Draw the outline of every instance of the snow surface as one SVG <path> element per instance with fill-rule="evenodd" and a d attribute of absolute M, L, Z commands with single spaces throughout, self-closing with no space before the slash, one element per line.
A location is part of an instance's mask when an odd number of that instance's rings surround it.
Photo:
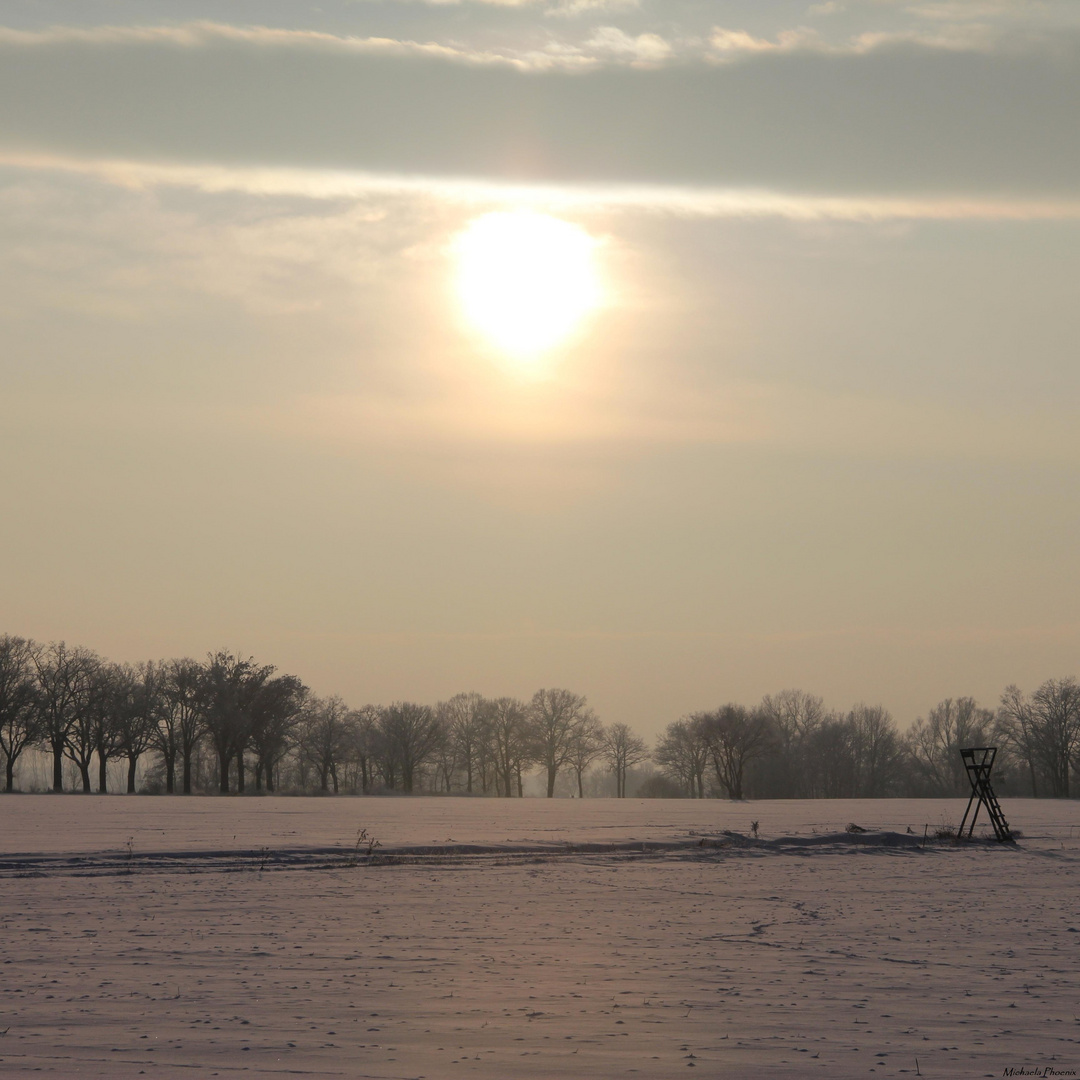
<path fill-rule="evenodd" d="M 728 803 L 716 801 L 60 797 L 28 796 L 1 800 L 0 1075 L 100 1076 L 553 1077 L 709 1077 L 1001 1076 L 1007 1068 L 1046 1066 L 1080 1075 L 1080 802 L 1005 800 L 1006 817 L 1025 834 L 1018 845 L 923 843 L 924 828 L 958 823 L 966 801 L 908 800 Z M 360 828 L 381 846 L 356 845 Z M 870 831 L 848 835 L 851 821 Z"/>

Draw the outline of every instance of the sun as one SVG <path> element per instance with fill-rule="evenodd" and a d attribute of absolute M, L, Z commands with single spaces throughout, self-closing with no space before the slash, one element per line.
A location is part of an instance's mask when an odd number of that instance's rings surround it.
<path fill-rule="evenodd" d="M 500 350 L 521 361 L 530 361 L 566 340 L 583 318 L 599 302 L 601 293 L 595 263 L 596 240 L 578 225 L 534 211 L 517 210 L 490 212 L 474 220 L 456 239 L 458 293 L 465 318 Z"/>

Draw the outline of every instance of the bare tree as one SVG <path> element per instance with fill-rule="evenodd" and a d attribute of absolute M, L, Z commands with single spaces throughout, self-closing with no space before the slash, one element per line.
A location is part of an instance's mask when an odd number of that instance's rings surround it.
<path fill-rule="evenodd" d="M 822 698 L 798 690 L 790 689 L 763 698 L 758 710 L 769 722 L 776 736 L 776 758 L 770 761 L 771 775 L 770 791 L 774 796 L 800 798 L 806 797 L 808 793 L 806 785 L 807 777 L 804 765 L 804 751 L 808 741 L 825 718 L 826 712 Z"/>
<path fill-rule="evenodd" d="M 483 768 L 485 758 L 489 757 L 488 738 L 484 700 L 480 694 L 472 692 L 458 694 L 436 707 L 436 711 L 449 734 L 449 746 L 455 761 L 465 770 L 467 794 L 473 793 L 474 777 L 478 770 Z"/>
<path fill-rule="evenodd" d="M 1047 680 L 1035 691 L 1031 700 L 1035 726 L 1035 742 L 1037 753 L 1049 782 L 1053 797 L 1070 798 L 1070 767 L 1080 752 L 1080 684 L 1073 677 Z"/>
<path fill-rule="evenodd" d="M 14 787 L 14 771 L 18 760 L 25 749 L 38 741 L 42 732 L 38 706 L 38 693 L 34 678 L 33 643 L 21 638 L 4 635 L 0 637 L 0 746 L 5 756 L 5 792 L 12 792 Z"/>
<path fill-rule="evenodd" d="M 120 753 L 117 725 L 118 714 L 125 708 L 124 696 L 126 689 L 123 671 L 116 665 L 101 662 L 95 666 L 90 678 L 83 719 L 72 728 L 77 738 L 70 740 L 78 744 L 80 759 L 85 749 L 87 769 L 90 756 L 96 756 L 98 764 L 98 793 L 107 794 L 109 760 Z M 84 784 L 88 784 L 88 776 L 84 771 Z M 84 728 L 88 729 L 88 736 L 84 738 Z"/>
<path fill-rule="evenodd" d="M 852 798 L 857 794 L 858 774 L 857 751 L 853 729 L 849 719 L 831 712 L 822 721 L 806 741 L 804 748 L 804 763 L 806 789 L 810 798 Z"/>
<path fill-rule="evenodd" d="M 739 800 L 743 799 L 743 780 L 746 766 L 749 762 L 768 753 L 775 743 L 775 736 L 767 717 L 758 712 L 750 712 L 741 706 L 730 704 L 700 718 L 717 780 L 724 788 L 731 799 Z"/>
<path fill-rule="evenodd" d="M 857 793 L 859 797 L 880 797 L 890 794 L 899 776 L 902 757 L 902 747 L 893 719 L 885 707 L 860 704 L 854 707 L 849 715 L 848 721 L 851 726 L 858 767 Z"/>
<path fill-rule="evenodd" d="M 520 779 L 522 771 L 530 763 L 531 738 L 527 706 L 517 699 L 502 697 L 489 702 L 487 708 L 488 724 L 491 734 L 495 767 L 499 777 L 498 791 L 504 797 L 512 797 L 515 779 L 518 783 L 518 793 L 520 797 Z"/>
<path fill-rule="evenodd" d="M 972 697 L 962 697 L 957 699 L 946 699 L 931 709 L 926 719 L 918 718 L 907 735 L 906 742 L 916 768 L 925 778 L 934 795 L 964 795 L 969 787 L 964 766 L 959 752 L 961 748 L 985 745 L 994 719 L 993 711 L 980 708 Z"/>
<path fill-rule="evenodd" d="M 389 756 L 395 761 L 400 769 L 404 793 L 412 793 L 418 772 L 435 751 L 445 734 L 431 707 L 407 702 L 400 702 L 383 709 L 380 724 Z"/>
<path fill-rule="evenodd" d="M 453 790 L 459 762 L 459 751 L 457 743 L 452 734 L 453 721 L 447 702 L 439 702 L 435 708 L 435 716 L 442 735 L 432 754 L 432 758 L 436 779 L 435 789 L 438 790 L 440 781 L 444 792 L 449 793 Z"/>
<path fill-rule="evenodd" d="M 586 710 L 571 737 L 568 755 L 568 763 L 574 772 L 576 778 L 579 798 L 583 798 L 583 775 L 592 763 L 604 753 L 606 732 L 599 720 L 591 710 Z"/>
<path fill-rule="evenodd" d="M 47 743 L 53 759 L 53 790 L 60 793 L 63 789 L 63 761 L 68 745 L 68 737 L 86 707 L 86 700 L 91 676 L 97 663 L 97 657 L 87 649 L 70 648 L 62 641 L 34 648 L 31 653 L 39 696 L 42 736 Z M 89 779 L 87 773 L 85 789 L 89 790 Z"/>
<path fill-rule="evenodd" d="M 100 747 L 107 756 L 113 748 L 112 724 L 114 720 L 118 690 L 117 680 L 118 668 L 95 657 L 86 664 L 84 687 L 79 704 L 68 727 L 64 754 L 79 770 L 83 793 L 91 792 L 90 766 Z M 99 783 L 105 784 L 105 768 L 99 770 Z"/>
<path fill-rule="evenodd" d="M 536 761 L 545 768 L 547 780 L 547 798 L 554 798 L 555 782 L 559 769 L 569 763 L 574 739 L 587 714 L 587 699 L 564 689 L 541 689 L 536 692 L 529 707 L 530 727 L 532 732 L 533 754 Z"/>
<path fill-rule="evenodd" d="M 244 750 L 250 738 L 253 720 L 252 709 L 257 695 L 274 670 L 273 666 L 258 666 L 253 659 L 222 651 L 211 655 L 205 669 L 203 688 L 205 697 L 203 714 L 205 728 L 213 744 L 218 759 L 219 789 L 222 794 L 229 793 L 229 769 L 234 757 L 237 764 L 237 791 L 244 791 Z"/>
<path fill-rule="evenodd" d="M 256 754 L 255 778 L 256 790 L 262 790 L 264 776 L 267 791 L 273 793 L 275 789 L 275 771 L 289 749 L 292 736 L 300 720 L 307 690 L 296 676 L 284 675 L 269 679 L 260 687 L 251 704 L 251 742 Z"/>
<path fill-rule="evenodd" d="M 163 665 L 162 698 L 154 744 L 166 767 L 166 791 L 173 794 L 175 788 L 175 769 L 178 757 L 182 766 L 182 792 L 191 795 L 193 762 L 195 751 L 203 735 L 206 700 L 206 671 L 196 660 L 186 658 L 172 660 Z"/>
<path fill-rule="evenodd" d="M 163 710 L 165 675 L 163 665 L 148 662 L 116 672 L 114 677 L 116 686 L 114 727 L 117 750 L 127 759 L 127 794 L 135 794 L 138 760 L 154 743 L 158 728 L 159 716 Z"/>
<path fill-rule="evenodd" d="M 665 773 L 676 780 L 691 798 L 705 798 L 704 778 L 709 762 L 708 742 L 705 736 L 705 714 L 698 714 L 670 723 L 659 740 L 653 758 Z"/>
<path fill-rule="evenodd" d="M 1009 750 L 1027 766 L 1032 797 L 1038 797 L 1038 764 L 1037 725 L 1032 704 L 1015 684 L 1009 684 L 1002 694 L 995 727 L 995 736 L 1002 741 Z"/>
<path fill-rule="evenodd" d="M 360 791 L 366 795 L 372 789 L 374 781 L 374 763 L 378 733 L 380 710 L 377 706 L 366 705 L 350 714 L 348 754 L 355 761 L 360 773 Z"/>
<path fill-rule="evenodd" d="M 329 791 L 332 782 L 334 795 L 339 793 L 339 768 L 346 753 L 350 737 L 350 713 L 344 701 L 337 696 L 321 699 L 312 697 L 307 704 L 307 736 L 305 743 L 319 777 L 320 790 L 325 793 Z"/>
<path fill-rule="evenodd" d="M 617 723 L 608 727 L 603 734 L 602 750 L 609 767 L 616 777 L 617 797 L 623 799 L 626 795 L 626 777 L 629 769 L 647 760 L 650 755 L 644 740 L 634 735 L 626 723 Z"/>

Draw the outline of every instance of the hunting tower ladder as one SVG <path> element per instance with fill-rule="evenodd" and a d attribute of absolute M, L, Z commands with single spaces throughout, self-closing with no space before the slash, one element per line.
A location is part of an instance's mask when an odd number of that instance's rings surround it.
<path fill-rule="evenodd" d="M 985 806 L 993 827 L 996 839 L 1000 842 L 1011 842 L 1013 838 L 990 782 L 990 775 L 997 752 L 997 747 L 977 747 L 960 750 L 972 789 L 971 796 L 958 832 L 958 837 L 962 839 L 970 812 L 971 818 L 967 835 L 971 838 L 980 807 Z"/>

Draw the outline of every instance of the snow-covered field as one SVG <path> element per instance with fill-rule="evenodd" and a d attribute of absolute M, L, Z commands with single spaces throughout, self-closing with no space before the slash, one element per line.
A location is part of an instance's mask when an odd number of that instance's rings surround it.
<path fill-rule="evenodd" d="M 1039 1066 L 1080 1077 L 1080 803 L 1005 800 L 1005 815 L 1024 835 L 1018 846 L 921 844 L 924 828 L 958 823 L 964 801 L 724 802 L 714 801 L 55 797 L 1 799 L 0 1075 L 455 1077 L 887 1076 L 974 1077 Z M 758 821 L 761 843 L 723 835 L 748 833 Z M 850 821 L 872 831 L 855 837 L 842 832 Z M 873 830 L 901 834 L 885 845 Z"/>

